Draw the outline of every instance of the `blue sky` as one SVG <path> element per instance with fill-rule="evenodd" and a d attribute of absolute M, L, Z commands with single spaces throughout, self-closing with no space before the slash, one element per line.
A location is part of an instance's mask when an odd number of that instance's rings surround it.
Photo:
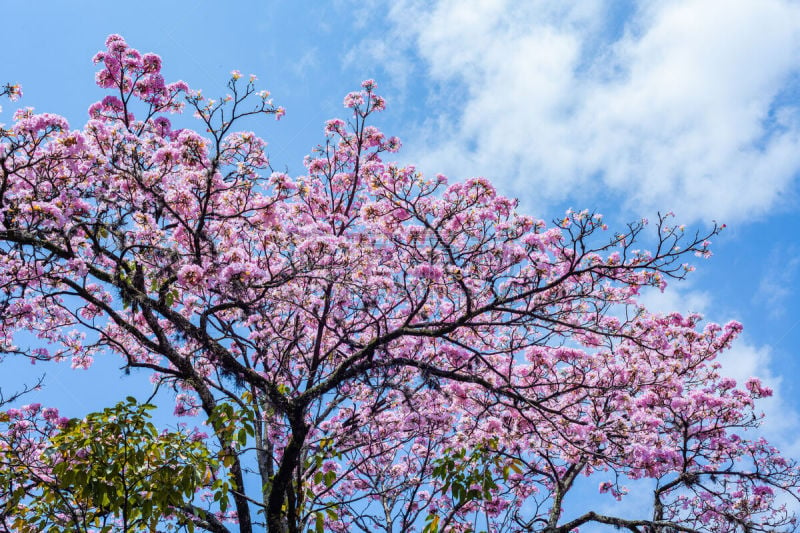
<path fill-rule="evenodd" d="M 603 1 L 405 0 L 327 1 L 240 1 L 232 9 L 217 2 L 2 2 L 3 44 L 0 80 L 21 83 L 26 95 L 18 104 L 65 115 L 75 129 L 83 124 L 88 106 L 102 93 L 94 86 L 92 57 L 110 33 L 121 33 L 133 47 L 163 56 L 167 81 L 181 79 L 210 95 L 221 93 L 230 69 L 254 74 L 288 112 L 284 120 L 251 125 L 268 140 L 273 166 L 300 175 L 303 157 L 320 139 L 324 120 L 343 115 L 342 97 L 366 78 L 376 78 L 389 106 L 378 125 L 405 142 L 399 157 L 431 175 L 441 172 L 455 179 L 483 174 L 504 193 L 521 199 L 522 211 L 551 220 L 569 207 L 602 211 L 612 225 L 672 209 L 680 222 L 701 229 L 715 219 L 729 227 L 714 243 L 714 258 L 700 262 L 688 281 L 672 285 L 665 294 L 648 294 L 645 301 L 659 310 L 701 311 L 712 321 L 741 320 L 746 333 L 724 359 L 725 368 L 738 379 L 758 374 L 775 388 L 776 396 L 762 405 L 770 417 L 763 431 L 773 440 L 799 458 L 800 363 L 800 240 L 796 229 L 800 208 L 800 3 L 786 0 Z M 96 369 L 77 374 L 66 366 L 40 368 L 48 374 L 42 400 L 66 397 L 73 414 L 108 403 L 108 395 L 137 390 L 142 380 L 119 376 L 117 361 L 99 361 Z M 0 387 L 9 392 L 35 370 L 7 360 L 0 369 Z M 0 122 L 9 122 L 15 104 L 5 102 Z"/>

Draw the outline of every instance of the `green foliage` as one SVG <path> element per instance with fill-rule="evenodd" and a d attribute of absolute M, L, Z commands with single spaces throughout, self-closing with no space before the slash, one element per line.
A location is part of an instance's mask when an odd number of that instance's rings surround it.
<path fill-rule="evenodd" d="M 433 462 L 433 478 L 442 482 L 442 493 L 450 492 L 455 509 L 459 509 L 472 502 L 489 501 L 493 500 L 493 492 L 498 489 L 497 480 L 499 476 L 506 482 L 511 472 L 520 473 L 519 460 L 505 457 L 497 452 L 497 441 L 491 440 L 474 449 L 446 449 L 444 455 Z M 440 525 L 440 516 L 432 512 L 427 518 L 423 533 L 438 533 Z"/>
<path fill-rule="evenodd" d="M 160 432 L 150 421 L 153 405 L 141 404 L 130 397 L 113 407 L 89 415 L 82 420 L 74 419 L 60 432 L 53 436 L 43 458 L 43 464 L 49 466 L 49 476 L 40 476 L 31 482 L 37 484 L 38 494 L 19 516 L 16 525 L 22 531 L 94 530 L 99 532 L 122 531 L 163 531 L 165 518 L 172 517 L 172 527 L 176 529 L 184 526 L 191 532 L 194 524 L 181 518 L 180 509 L 191 502 L 197 489 L 210 485 L 218 466 L 217 459 L 202 442 L 182 432 Z"/>
<path fill-rule="evenodd" d="M 248 438 L 255 437 L 255 422 L 252 412 L 238 409 L 229 403 L 222 402 L 216 405 L 214 412 L 207 420 L 214 430 L 216 435 L 224 442 L 228 442 L 232 445 L 240 449 L 247 445 Z"/>

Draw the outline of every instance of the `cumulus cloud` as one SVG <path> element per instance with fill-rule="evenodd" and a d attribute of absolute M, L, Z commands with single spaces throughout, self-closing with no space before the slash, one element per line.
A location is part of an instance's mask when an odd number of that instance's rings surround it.
<path fill-rule="evenodd" d="M 788 0 L 692 0 L 637 3 L 631 12 L 620 12 L 615 2 L 596 0 L 574 3 L 545 0 L 527 1 L 396 0 L 388 11 L 394 29 L 381 38 L 386 59 L 397 69 L 400 48 L 410 49 L 423 65 L 430 117 L 405 142 L 412 158 L 427 172 L 444 172 L 458 178 L 479 174 L 487 176 L 531 206 L 542 207 L 569 200 L 588 205 L 596 195 L 610 195 L 638 213 L 672 209 L 685 221 L 717 218 L 727 222 L 759 215 L 774 207 L 791 191 L 800 166 L 800 112 L 790 96 L 799 89 L 797 56 L 800 49 L 800 6 Z"/>

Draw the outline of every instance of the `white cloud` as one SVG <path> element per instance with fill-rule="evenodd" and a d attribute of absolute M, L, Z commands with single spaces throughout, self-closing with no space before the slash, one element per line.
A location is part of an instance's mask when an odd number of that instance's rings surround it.
<path fill-rule="evenodd" d="M 388 12 L 395 29 L 383 38 L 387 50 L 410 45 L 426 67 L 426 87 L 431 92 L 429 120 L 405 141 L 412 160 L 429 173 L 442 171 L 458 178 L 479 174 L 489 177 L 535 208 L 570 199 L 590 206 L 594 195 L 611 192 L 637 212 L 674 209 L 683 221 L 718 218 L 728 222 L 766 212 L 790 190 L 800 166 L 800 113 L 781 93 L 792 89 L 800 43 L 800 6 L 787 0 L 688 0 L 672 2 L 645 2 L 624 21 L 624 31 L 613 32 L 612 2 L 592 1 L 576 3 L 542 0 L 528 2 L 440 0 L 432 2 L 396 0 Z"/>
<path fill-rule="evenodd" d="M 685 313 L 698 313 L 704 315 L 710 307 L 711 297 L 708 292 L 692 290 L 688 282 L 673 281 L 663 292 L 653 288 L 646 288 L 638 299 L 639 303 L 652 312 L 665 314 L 673 312 Z"/>

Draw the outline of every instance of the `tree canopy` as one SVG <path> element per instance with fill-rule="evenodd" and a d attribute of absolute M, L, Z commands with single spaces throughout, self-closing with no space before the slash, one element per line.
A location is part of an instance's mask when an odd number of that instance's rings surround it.
<path fill-rule="evenodd" d="M 597 213 L 572 211 L 552 224 L 518 213 L 516 201 L 502 197 L 484 177 L 456 183 L 383 160 L 401 145 L 369 123 L 386 106 L 372 79 L 343 99 L 348 117 L 326 122 L 323 141 L 305 161 L 306 173 L 296 178 L 271 169 L 262 138 L 240 128 L 243 121 L 284 114 L 253 78 L 232 72 L 225 96 L 212 100 L 181 82 L 165 83 L 158 55 L 140 53 L 114 34 L 94 59 L 101 66 L 95 79 L 109 94 L 89 108 L 89 122 L 76 131 L 60 116 L 22 108 L 0 133 L 0 350 L 7 356 L 90 367 L 95 357 L 116 352 L 128 368 L 149 372 L 162 391 L 174 391 L 176 416 L 200 416 L 206 431 L 157 430 L 148 418 L 151 405 L 130 398 L 82 420 L 63 420 L 55 407 L 27 406 L 0 413 L 0 529 L 7 531 L 418 531 L 571 531 L 588 524 L 606 524 L 636 532 L 765 531 L 793 528 L 797 519 L 783 503 L 797 501 L 799 478 L 796 464 L 747 430 L 761 422 L 753 401 L 772 393 L 754 377 L 742 385 L 721 375 L 717 356 L 733 343 L 742 325 L 704 323 L 699 315 L 654 314 L 637 303 L 640 291 L 688 274 L 692 255 L 707 256 L 716 226 L 705 234 L 688 232 L 665 214 L 612 232 Z M 625 480 L 651 480 L 651 503 L 635 518 L 605 515 L 566 496 L 590 474 L 609 497 L 625 498 Z M 197 129 L 174 128 L 169 116 L 188 108 L 197 120 Z M 20 331 L 37 336 L 36 345 L 17 346 Z M 19 87 L 7 85 L 3 94 L 19 96 Z"/>

